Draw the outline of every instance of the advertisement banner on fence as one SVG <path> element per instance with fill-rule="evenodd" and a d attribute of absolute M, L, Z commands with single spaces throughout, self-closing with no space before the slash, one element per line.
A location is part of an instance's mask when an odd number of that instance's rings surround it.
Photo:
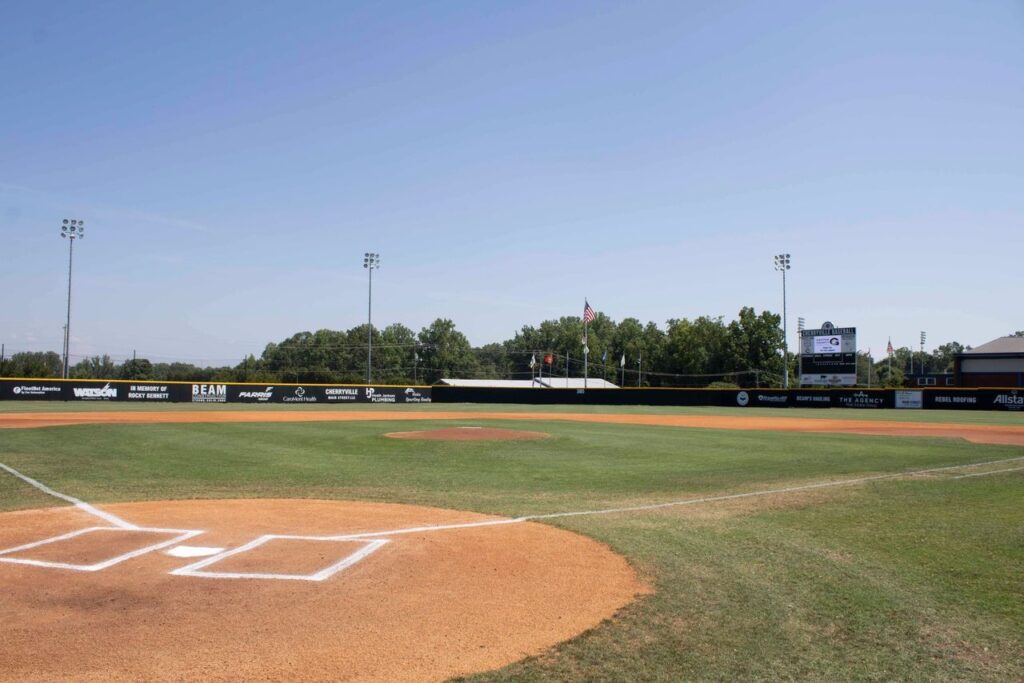
<path fill-rule="evenodd" d="M 923 392 L 919 390 L 895 390 L 895 408 L 900 409 L 919 409 L 923 408 Z"/>
<path fill-rule="evenodd" d="M 61 383 L 45 381 L 22 380 L 18 381 L 5 381 L 0 384 L 0 398 L 11 400 L 58 400 L 62 398 L 62 388 Z"/>
<path fill-rule="evenodd" d="M 736 392 L 735 399 L 735 405 L 742 407 L 769 407 L 784 408 L 789 406 L 789 398 L 788 393 L 783 390 L 743 390 Z"/>
<path fill-rule="evenodd" d="M 833 407 L 865 409 L 880 409 L 893 407 L 893 397 L 891 391 L 879 390 L 832 390 Z"/>
<path fill-rule="evenodd" d="M 1020 389 L 940 389 L 923 391 L 923 404 L 925 409 L 966 410 L 964 409 L 983 410 L 1024 411 L 1024 390 Z"/>
<path fill-rule="evenodd" d="M 129 384 L 124 399 L 130 401 L 157 402 L 168 402 L 172 400 L 170 389 L 170 385 L 153 383 L 155 384 Z"/>
<path fill-rule="evenodd" d="M 67 397 L 76 400 L 101 401 L 118 400 L 119 387 L 111 385 L 110 381 L 102 385 L 70 386 L 71 396 Z"/>
<path fill-rule="evenodd" d="M 794 407 L 805 408 L 828 408 L 832 407 L 832 397 L 830 392 L 826 390 L 822 391 L 795 390 L 791 392 L 791 400 L 790 405 Z"/>

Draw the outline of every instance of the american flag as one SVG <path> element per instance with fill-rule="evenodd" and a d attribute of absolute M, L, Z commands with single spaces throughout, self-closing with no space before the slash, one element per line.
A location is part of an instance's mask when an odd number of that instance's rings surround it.
<path fill-rule="evenodd" d="M 887 348 L 887 354 L 891 356 L 894 352 L 894 350 L 890 340 L 889 340 Z"/>
<path fill-rule="evenodd" d="M 593 321 L 597 318 L 595 312 L 585 299 L 585 306 L 582 319 L 585 324 Z"/>

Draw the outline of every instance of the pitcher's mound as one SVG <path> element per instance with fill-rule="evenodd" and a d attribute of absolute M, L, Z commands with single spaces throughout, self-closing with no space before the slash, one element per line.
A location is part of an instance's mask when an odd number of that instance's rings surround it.
<path fill-rule="evenodd" d="M 517 440 L 534 440 L 548 438 L 549 434 L 541 432 L 482 427 L 456 427 L 430 430 L 394 432 L 385 434 L 386 437 L 399 439 L 418 440 L 453 441 L 494 441 Z"/>

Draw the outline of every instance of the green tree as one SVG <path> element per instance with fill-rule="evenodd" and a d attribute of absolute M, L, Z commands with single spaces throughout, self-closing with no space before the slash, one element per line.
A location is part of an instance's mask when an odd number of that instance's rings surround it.
<path fill-rule="evenodd" d="M 783 359 L 781 354 L 783 343 L 783 335 L 781 325 L 781 316 L 764 310 L 759 316 L 752 307 L 743 307 L 735 320 L 728 325 L 728 350 L 725 372 L 737 372 L 751 370 L 766 371 L 775 376 L 781 376 L 783 372 Z M 748 383 L 754 378 L 747 376 L 739 376 L 740 383 Z"/>
<path fill-rule="evenodd" d="M 475 376 L 478 369 L 476 358 L 467 338 L 457 330 L 454 323 L 448 319 L 437 319 L 419 333 L 419 339 L 422 349 L 422 356 L 424 360 L 423 377 L 426 383 L 434 383 L 443 378 L 470 378 Z"/>
<path fill-rule="evenodd" d="M 941 345 L 934 350 L 928 360 L 928 371 L 937 373 L 952 372 L 953 369 L 955 356 L 964 351 L 964 346 L 956 341 Z"/>
<path fill-rule="evenodd" d="M 721 317 L 701 316 L 692 321 L 687 319 L 672 319 L 668 321 L 663 367 L 667 372 L 679 375 L 711 375 L 725 372 L 729 364 L 730 342 L 729 333 Z M 714 377 L 676 377 L 674 382 L 692 385 L 705 385 Z"/>
<path fill-rule="evenodd" d="M 95 379 L 112 379 L 118 377 L 118 368 L 109 355 L 105 354 L 86 358 L 76 364 L 70 369 L 69 373 L 72 378 Z"/>
<path fill-rule="evenodd" d="M 492 343 L 473 349 L 479 371 L 477 376 L 481 378 L 496 379 L 505 379 L 509 377 L 511 370 L 512 362 L 507 352 L 505 345 L 498 343 Z M 538 364 L 543 362 L 543 355 L 537 359 Z"/>
<path fill-rule="evenodd" d="M 13 354 L 9 360 L 5 362 L 5 374 L 9 377 L 44 378 L 58 378 L 62 376 L 63 366 L 61 356 L 54 352 L 21 352 Z"/>
<path fill-rule="evenodd" d="M 382 383 L 393 384 L 408 384 L 413 382 L 413 371 L 414 355 L 418 343 L 415 333 L 411 329 L 397 323 L 385 327 L 375 339 L 374 350 L 374 380 Z"/>
<path fill-rule="evenodd" d="M 118 372 L 119 379 L 144 380 L 149 380 L 153 379 L 153 365 L 148 359 L 142 358 L 137 358 L 124 361 Z"/>

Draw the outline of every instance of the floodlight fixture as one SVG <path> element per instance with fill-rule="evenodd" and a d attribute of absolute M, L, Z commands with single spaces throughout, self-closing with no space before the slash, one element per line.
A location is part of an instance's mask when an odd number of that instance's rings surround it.
<path fill-rule="evenodd" d="M 365 252 L 364 257 L 363 266 L 368 272 L 368 345 L 367 368 L 367 384 L 372 384 L 372 276 L 373 270 L 380 268 L 380 254 L 375 252 Z"/>
<path fill-rule="evenodd" d="M 63 239 L 67 239 L 69 244 L 68 287 L 66 321 L 64 329 L 62 375 L 66 379 L 69 375 L 69 354 L 72 277 L 73 249 L 74 240 L 84 238 L 84 220 L 74 219 L 62 219 L 60 235 Z"/>
<path fill-rule="evenodd" d="M 774 269 L 782 273 L 783 289 L 783 327 L 784 331 L 783 346 L 784 369 L 783 380 L 783 387 L 789 389 L 788 341 L 788 335 L 786 323 L 786 273 L 791 267 L 791 255 L 788 253 L 782 253 L 774 256 Z"/>

